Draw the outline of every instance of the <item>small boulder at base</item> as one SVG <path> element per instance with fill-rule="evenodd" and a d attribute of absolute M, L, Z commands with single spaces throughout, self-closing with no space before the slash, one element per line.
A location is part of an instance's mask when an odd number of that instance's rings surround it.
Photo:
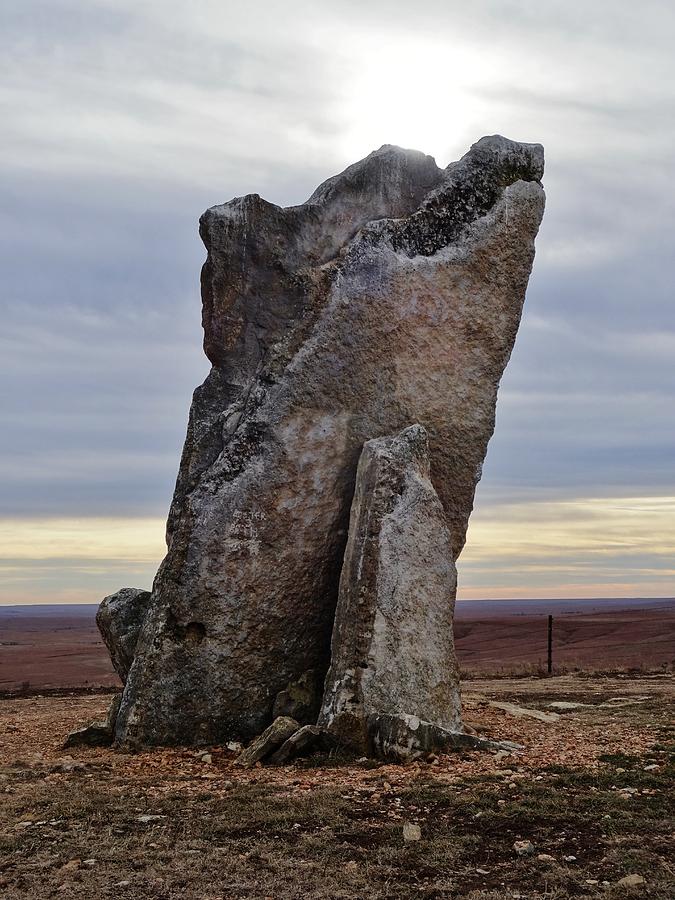
<path fill-rule="evenodd" d="M 114 594 L 105 597 L 99 607 L 96 617 L 96 623 L 108 650 L 114 667 L 122 682 L 126 683 L 129 671 L 133 662 L 137 641 L 150 602 L 151 592 L 136 588 L 122 588 Z"/>
<path fill-rule="evenodd" d="M 69 733 L 63 745 L 64 749 L 80 746 L 109 746 L 112 742 L 112 734 L 105 726 L 104 722 L 96 722 L 82 728 L 73 731 Z"/>
<path fill-rule="evenodd" d="M 272 724 L 256 738 L 252 742 L 240 755 L 236 760 L 236 764 L 245 767 L 251 767 L 271 754 L 292 736 L 301 727 L 297 721 L 289 717 L 277 717 Z"/>
<path fill-rule="evenodd" d="M 115 722 L 119 711 L 122 694 L 115 694 L 112 699 L 105 719 L 73 731 L 69 734 L 64 743 L 64 749 L 76 746 L 107 746 L 113 743 Z"/>

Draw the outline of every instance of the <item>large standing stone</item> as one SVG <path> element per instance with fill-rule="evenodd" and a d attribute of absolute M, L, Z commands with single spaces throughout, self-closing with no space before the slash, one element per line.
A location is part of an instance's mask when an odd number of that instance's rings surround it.
<path fill-rule="evenodd" d="M 453 618 L 456 587 L 456 570 L 444 510 L 431 482 L 427 430 L 415 424 L 394 437 L 375 439 L 366 443 L 359 462 L 333 632 L 331 661 L 319 723 L 360 753 L 387 752 L 382 721 L 399 720 L 395 744 L 409 751 L 435 749 L 421 741 L 420 720 L 452 732 L 462 732 L 459 680 L 453 640 Z"/>
<path fill-rule="evenodd" d="M 202 273 L 204 346 L 214 368 L 195 394 L 178 480 L 167 527 L 168 553 L 157 575 L 117 722 L 118 740 L 145 743 L 199 743 L 255 735 L 270 722 L 275 696 L 308 669 L 325 673 L 357 463 L 364 442 L 419 422 L 428 430 L 431 450 L 431 477 L 446 514 L 455 558 L 462 548 L 476 484 L 493 426 L 497 387 L 516 335 L 544 204 L 542 147 L 494 137 L 481 139 L 460 161 L 442 169 L 422 153 L 386 146 L 320 186 L 305 205 L 282 209 L 253 194 L 210 209 L 201 219 L 201 234 L 209 254 Z"/>

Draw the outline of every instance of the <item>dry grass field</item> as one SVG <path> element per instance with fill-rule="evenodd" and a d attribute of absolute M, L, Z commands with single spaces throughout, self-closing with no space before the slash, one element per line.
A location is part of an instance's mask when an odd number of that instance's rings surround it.
<path fill-rule="evenodd" d="M 9 900 L 54 898 L 186 900 L 258 898 L 474 898 L 672 898 L 675 894 L 675 681 L 669 675 L 650 677 L 572 677 L 471 681 L 465 688 L 465 719 L 479 732 L 520 742 L 526 749 L 511 754 L 455 753 L 398 767 L 335 757 L 316 757 L 288 767 L 241 770 L 233 765 L 233 753 L 222 747 L 155 751 L 129 755 L 109 749 L 62 750 L 65 733 L 105 711 L 107 695 L 27 697 L 0 701 L 0 893 Z M 513 714 L 489 704 L 506 701 L 549 713 L 551 701 L 582 703 L 549 721 Z M 404 823 L 420 826 L 420 840 L 404 840 Z M 513 847 L 517 841 L 531 841 L 531 852 L 520 856 Z"/>

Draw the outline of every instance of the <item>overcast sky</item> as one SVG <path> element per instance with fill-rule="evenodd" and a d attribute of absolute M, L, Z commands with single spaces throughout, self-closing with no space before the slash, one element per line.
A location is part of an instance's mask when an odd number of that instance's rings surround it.
<path fill-rule="evenodd" d="M 93 601 L 125 584 L 148 586 L 163 551 L 163 528 L 184 435 L 191 392 L 209 370 L 201 349 L 199 272 L 205 254 L 196 230 L 203 209 L 254 190 L 281 206 L 303 202 L 321 181 L 386 142 L 430 152 L 443 167 L 486 133 L 545 144 L 547 207 L 520 335 L 500 393 L 497 421 L 460 570 L 462 597 L 669 596 L 675 595 L 675 325 L 673 241 L 675 230 L 675 9 L 668 2 L 476 0 L 330 2 L 95 0 L 8 0 L 0 14 L 0 263 L 2 274 L 0 349 L 0 603 Z"/>

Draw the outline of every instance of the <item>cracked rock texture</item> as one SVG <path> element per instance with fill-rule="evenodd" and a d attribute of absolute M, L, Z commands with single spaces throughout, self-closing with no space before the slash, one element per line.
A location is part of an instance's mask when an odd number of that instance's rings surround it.
<path fill-rule="evenodd" d="M 332 640 L 331 660 L 319 722 L 344 743 L 363 754 L 405 756 L 415 751 L 436 749 L 421 742 L 420 720 L 452 732 L 462 732 L 459 680 L 453 640 L 453 615 L 457 580 L 451 538 L 442 504 L 431 482 L 428 435 L 421 425 L 413 425 L 396 436 L 366 442 L 358 467 Z M 383 718 L 398 720 L 395 740 L 384 737 Z"/>
<path fill-rule="evenodd" d="M 542 147 L 495 137 L 483 138 L 459 161 L 442 170 L 424 154 L 387 145 L 321 185 L 304 205 L 282 209 L 253 194 L 207 210 L 199 226 L 208 255 L 202 271 L 204 346 L 213 368 L 194 396 L 182 460 L 167 526 L 168 553 L 157 574 L 117 721 L 116 739 L 129 743 L 194 743 L 252 737 L 270 722 L 276 696 L 308 669 L 325 674 L 357 464 L 364 442 L 419 422 L 429 434 L 432 482 L 445 510 L 454 559 L 461 550 L 481 466 L 493 428 L 498 382 L 512 350 L 534 253 L 534 241 L 544 209 Z"/>

